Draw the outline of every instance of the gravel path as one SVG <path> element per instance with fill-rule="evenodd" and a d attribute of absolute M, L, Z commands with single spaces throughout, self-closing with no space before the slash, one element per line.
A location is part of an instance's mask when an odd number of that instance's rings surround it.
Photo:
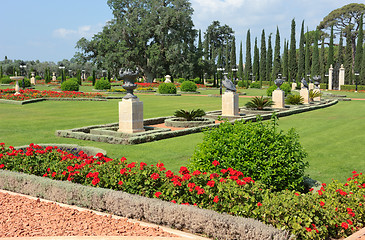
<path fill-rule="evenodd" d="M 30 237 L 53 236 L 128 236 L 163 237 L 175 237 L 177 236 L 166 232 L 159 228 L 144 227 L 136 223 L 129 223 L 126 218 L 118 219 L 113 218 L 110 216 L 102 216 L 90 211 L 80 211 L 75 209 L 64 207 L 54 203 L 30 199 L 26 197 L 0 192 L 0 237 Z"/>

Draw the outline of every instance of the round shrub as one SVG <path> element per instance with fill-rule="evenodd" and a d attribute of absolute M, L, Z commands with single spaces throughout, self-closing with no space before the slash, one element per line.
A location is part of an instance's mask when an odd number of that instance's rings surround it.
<path fill-rule="evenodd" d="M 161 94 L 176 94 L 177 90 L 175 85 L 172 83 L 163 83 L 161 84 L 160 84 L 158 88 L 158 92 Z"/>
<path fill-rule="evenodd" d="M 183 92 L 196 92 L 197 88 L 197 86 L 194 82 L 190 81 L 185 81 L 181 84 L 180 89 Z"/>
<path fill-rule="evenodd" d="M 11 80 L 9 76 L 3 76 L 5 77 L 1 78 L 0 82 L 2 83 L 0 84 L 11 84 L 9 83 L 13 82 L 13 80 Z"/>
<path fill-rule="evenodd" d="M 287 82 L 283 83 L 280 87 L 280 89 L 284 91 L 285 96 L 289 95 L 291 92 L 291 85 L 288 83 Z M 267 96 L 272 96 L 272 92 L 277 89 L 277 87 L 275 84 L 271 86 L 267 89 Z"/>
<path fill-rule="evenodd" d="M 217 172 L 222 169 L 232 168 L 243 172 L 245 177 L 251 177 L 256 181 L 261 182 L 273 190 L 278 191 L 286 189 L 302 191 L 304 187 L 303 181 L 304 171 L 309 164 L 303 160 L 307 155 L 303 148 L 298 141 L 299 136 L 293 128 L 286 133 L 278 129 L 277 122 L 277 118 L 273 117 L 272 121 L 263 122 L 259 119 L 256 123 L 240 121 L 236 121 L 234 125 L 228 122 L 224 122 L 217 128 L 205 131 L 203 141 L 198 146 L 190 160 L 191 167 L 195 170 L 199 170 L 203 172 Z M 213 161 L 218 161 L 220 165 L 214 164 L 213 166 Z"/>
<path fill-rule="evenodd" d="M 245 81 L 241 80 L 237 82 L 237 86 L 241 88 L 247 88 L 247 81 Z"/>
<path fill-rule="evenodd" d="M 79 85 L 77 79 L 73 78 L 69 79 L 65 81 L 61 84 L 61 90 L 64 91 L 79 91 Z"/>
<path fill-rule="evenodd" d="M 88 82 L 93 82 L 93 77 L 92 76 L 88 76 L 87 79 Z"/>
<path fill-rule="evenodd" d="M 111 85 L 109 81 L 107 80 L 98 80 L 97 82 L 96 80 L 95 89 L 100 90 L 106 90 L 111 89 Z"/>
<path fill-rule="evenodd" d="M 36 75 L 35 78 L 37 80 L 41 80 L 42 78 L 38 75 Z"/>
<path fill-rule="evenodd" d="M 29 79 L 28 78 L 24 78 L 24 79 L 24 87 L 28 88 L 26 87 L 31 87 L 31 83 Z M 23 80 L 19 80 L 21 81 L 18 81 L 20 87 L 22 87 L 23 86 L 22 83 L 23 85 Z"/>
<path fill-rule="evenodd" d="M 260 83 L 261 82 L 253 82 L 250 84 L 250 88 L 256 88 L 260 89 L 261 88 Z"/>

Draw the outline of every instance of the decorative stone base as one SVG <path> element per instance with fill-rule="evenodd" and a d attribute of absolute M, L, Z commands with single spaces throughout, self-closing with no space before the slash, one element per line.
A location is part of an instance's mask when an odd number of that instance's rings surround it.
<path fill-rule="evenodd" d="M 297 86 L 297 83 L 292 83 L 292 87 L 291 90 L 295 90 Z"/>
<path fill-rule="evenodd" d="M 146 130 L 144 130 L 143 119 L 143 102 L 139 101 L 139 99 L 137 98 L 132 98 L 130 99 L 124 99 L 120 102 L 119 103 L 119 127 L 118 132 L 131 133 L 142 132 Z"/>
<path fill-rule="evenodd" d="M 314 88 L 314 83 L 309 83 L 309 90 L 313 90 Z"/>
<path fill-rule="evenodd" d="M 303 103 L 305 104 L 309 104 L 309 90 L 305 88 L 302 88 L 300 91 L 300 95 L 303 99 Z"/>
<path fill-rule="evenodd" d="M 280 90 L 277 89 L 272 92 L 272 99 L 274 103 L 273 108 L 283 108 L 285 107 L 284 96 L 284 91 Z"/>
<path fill-rule="evenodd" d="M 30 80 L 30 81 L 32 85 L 36 85 L 36 80 L 33 76 Z"/>
<path fill-rule="evenodd" d="M 234 116 L 239 115 L 239 96 L 237 93 L 231 92 L 225 92 L 222 97 L 222 116 Z"/>
<path fill-rule="evenodd" d="M 319 97 L 316 97 L 312 100 L 317 101 L 321 101 L 321 96 L 317 96 Z M 319 92 L 319 94 L 321 94 L 321 90 L 318 88 L 319 89 L 314 89 L 313 92 Z"/>

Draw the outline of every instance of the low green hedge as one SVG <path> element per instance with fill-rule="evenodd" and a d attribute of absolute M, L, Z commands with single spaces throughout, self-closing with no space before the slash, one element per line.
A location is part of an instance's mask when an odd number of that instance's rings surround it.
<path fill-rule="evenodd" d="M 183 92 L 196 92 L 197 88 L 197 87 L 196 83 L 195 83 L 191 81 L 185 81 L 181 84 L 180 89 Z"/>
<path fill-rule="evenodd" d="M 345 90 L 354 91 L 356 89 L 356 85 L 341 85 L 341 90 Z M 358 85 L 357 88 L 359 90 L 365 90 L 365 85 Z"/>
<path fill-rule="evenodd" d="M 158 92 L 161 94 L 175 94 L 177 93 L 177 89 L 175 85 L 172 83 L 161 83 L 158 88 Z"/>
<path fill-rule="evenodd" d="M 111 89 L 111 85 L 109 81 L 108 80 L 100 79 L 101 80 L 97 80 L 95 84 L 95 89 L 100 90 L 107 90 Z"/>
<path fill-rule="evenodd" d="M 69 79 L 65 81 L 61 84 L 61 90 L 64 91 L 79 91 L 79 87 L 78 80 L 74 78 L 70 78 L 72 79 Z"/>

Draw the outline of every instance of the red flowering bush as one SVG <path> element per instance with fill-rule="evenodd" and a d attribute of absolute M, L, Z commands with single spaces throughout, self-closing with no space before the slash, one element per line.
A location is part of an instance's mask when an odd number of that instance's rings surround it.
<path fill-rule="evenodd" d="M 4 143 L 0 143 L 0 169 L 22 172 L 64 181 L 70 181 L 81 184 L 118 190 L 153 198 L 157 198 L 179 204 L 191 205 L 229 214 L 257 219 L 281 229 L 288 229 L 300 239 L 315 239 L 338 238 L 347 236 L 363 227 L 365 222 L 365 175 L 354 172 L 345 184 L 335 181 L 328 185 L 322 184 L 321 189 L 303 194 L 293 191 L 286 190 L 278 192 L 273 192 L 264 188 L 262 184 L 232 168 L 222 169 L 218 172 L 202 172 L 198 170 L 192 171 L 185 167 L 181 167 L 179 172 L 175 173 L 165 168 L 163 163 L 151 164 L 133 162 L 129 163 L 124 157 L 119 160 L 109 158 L 100 153 L 95 156 L 89 156 L 81 151 L 76 154 L 71 154 L 56 147 L 43 148 L 31 143 L 27 149 L 17 150 L 12 147 L 6 148 Z M 220 166 L 220 162 L 213 161 L 213 166 Z"/>

